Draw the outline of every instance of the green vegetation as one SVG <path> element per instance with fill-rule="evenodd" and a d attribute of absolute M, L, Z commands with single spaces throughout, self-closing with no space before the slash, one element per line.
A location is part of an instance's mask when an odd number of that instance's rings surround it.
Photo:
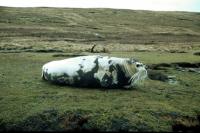
<path fill-rule="evenodd" d="M 192 127 L 199 126 L 198 116 L 200 115 L 200 82 L 199 73 L 186 71 L 180 71 L 175 68 L 169 67 L 155 71 L 171 76 L 175 76 L 177 83 L 173 84 L 156 80 L 147 79 L 140 85 L 136 88 L 130 90 L 118 89 L 114 89 L 106 90 L 102 88 L 78 88 L 67 86 L 60 86 L 46 82 L 41 79 L 41 68 L 43 64 L 49 61 L 67 58 L 80 55 L 97 54 L 121 57 L 133 57 L 150 66 L 153 64 L 182 62 L 200 63 L 200 56 L 192 54 L 200 51 L 200 20 L 199 13 L 176 12 L 158 12 L 104 9 L 78 9 L 34 8 L 14 8 L 0 7 L 0 130 L 19 130 L 38 131 L 70 130 L 125 131 L 173 131 L 173 125 L 181 125 L 187 127 Z M 106 48 L 109 53 L 90 53 L 91 48 L 95 43 L 99 49 Z"/>
<path fill-rule="evenodd" d="M 144 131 L 170 131 L 172 124 L 179 120 L 186 121 L 191 124 L 189 120 L 183 118 L 187 117 L 195 119 L 199 112 L 199 96 L 200 92 L 199 87 L 199 74 L 190 72 L 182 72 L 170 69 L 164 74 L 171 75 L 176 75 L 179 84 L 173 85 L 159 81 L 147 80 L 138 88 L 130 90 L 115 89 L 107 90 L 100 88 L 75 88 L 67 86 L 60 86 L 48 83 L 41 79 L 41 68 L 44 63 L 52 60 L 61 59 L 61 57 L 53 57 L 51 53 L 47 54 L 47 53 L 36 54 L 32 53 L 16 53 L 4 54 L 2 53 L 0 57 L 0 69 L 1 73 L 0 78 L 1 90 L 0 97 L 0 119 L 2 123 L 18 123 L 20 128 L 18 130 L 24 128 L 20 126 L 23 121 L 29 121 L 29 128 L 24 127 L 27 130 L 48 130 L 59 129 L 54 127 L 42 128 L 35 128 L 39 125 L 34 125 L 34 123 L 43 123 L 55 120 L 58 124 L 65 124 L 60 120 L 59 122 L 60 117 L 67 112 L 77 113 L 81 113 L 82 117 L 87 117 L 88 120 L 82 128 L 91 127 L 91 129 L 106 130 L 118 130 L 118 128 L 126 128 L 123 130 Z M 56 110 L 57 114 L 51 118 L 41 118 L 37 115 L 42 114 L 43 111 Z M 148 62 L 148 52 L 144 52 L 142 56 L 138 53 L 129 53 L 130 56 L 136 55 L 139 58 L 143 58 L 144 62 Z M 168 62 L 168 58 L 164 59 L 158 57 L 153 59 L 156 62 Z M 174 54 L 173 61 L 179 60 L 179 57 Z M 119 57 L 125 57 L 128 55 L 120 53 Z M 31 118 L 35 118 L 35 116 L 43 120 L 29 119 Z M 199 59 L 199 57 L 194 57 L 195 60 Z M 115 55 L 118 53 L 112 53 L 111 55 Z M 114 128 L 114 124 L 119 124 Z M 61 128 L 60 130 L 65 130 Z"/>
<path fill-rule="evenodd" d="M 200 36 L 200 13 L 176 12 L 162 12 L 140 11 L 124 10 L 102 9 L 86 9 L 42 8 L 14 8 L 0 7 L 0 35 L 1 39 L 0 44 L 0 51 L 13 51 L 18 52 L 20 51 L 35 52 L 43 50 L 71 52 L 80 51 L 88 51 L 93 44 L 98 44 L 100 48 L 103 46 L 109 50 L 120 51 L 149 50 L 159 49 L 158 50 L 168 51 L 171 49 L 184 51 L 193 48 L 199 48 Z M 122 48 L 120 44 L 125 44 L 128 46 Z M 141 48 L 136 46 L 141 45 Z M 88 45 L 81 45 L 86 44 Z"/>

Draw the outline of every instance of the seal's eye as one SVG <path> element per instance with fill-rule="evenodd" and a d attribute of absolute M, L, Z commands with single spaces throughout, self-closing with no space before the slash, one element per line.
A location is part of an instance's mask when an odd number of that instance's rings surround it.
<path fill-rule="evenodd" d="M 136 64 L 136 67 L 140 67 L 144 65 L 143 64 Z"/>

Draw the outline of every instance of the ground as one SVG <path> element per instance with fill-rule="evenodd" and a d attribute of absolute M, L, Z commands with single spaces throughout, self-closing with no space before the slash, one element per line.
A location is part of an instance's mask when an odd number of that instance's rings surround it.
<path fill-rule="evenodd" d="M 199 13 L 175 12 L 157 12 L 101 9 L 82 9 L 26 8 L 10 8 L 0 7 L 0 98 L 0 130 L 26 130 L 30 131 L 81 130 L 114 131 L 166 131 L 195 130 L 199 129 L 200 101 L 200 78 L 199 71 L 200 56 L 197 54 L 200 50 L 200 37 Z M 90 55 L 96 54 L 120 57 L 132 57 L 137 59 L 148 66 L 148 71 L 154 71 L 153 74 L 157 74 L 174 77 L 176 82 L 171 83 L 167 81 L 153 78 L 148 78 L 135 88 L 130 89 L 79 88 L 67 86 L 60 86 L 43 81 L 41 77 L 42 65 L 50 61 L 82 55 Z M 191 66 L 171 66 L 171 64 L 177 64 L 191 63 Z M 95 44 L 97 44 L 95 53 L 90 53 L 91 47 Z M 168 66 L 152 67 L 164 63 L 170 65 Z M 129 13 L 129 19 L 126 18 Z M 190 71 L 194 69 L 198 71 Z"/>

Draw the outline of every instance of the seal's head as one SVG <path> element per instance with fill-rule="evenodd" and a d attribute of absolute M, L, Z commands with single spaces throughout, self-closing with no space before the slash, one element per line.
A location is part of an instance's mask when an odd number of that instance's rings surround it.
<path fill-rule="evenodd" d="M 130 64 L 135 67 L 132 67 L 132 69 L 134 68 L 136 70 L 134 74 L 133 72 L 129 80 L 129 84 L 131 84 L 126 88 L 130 88 L 133 87 L 139 83 L 139 82 L 144 80 L 147 76 L 147 74 L 146 65 L 145 65 L 137 60 L 135 59 L 130 59 Z"/>

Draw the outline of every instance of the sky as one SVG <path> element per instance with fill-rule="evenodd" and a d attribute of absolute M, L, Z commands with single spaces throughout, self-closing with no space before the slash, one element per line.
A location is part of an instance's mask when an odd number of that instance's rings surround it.
<path fill-rule="evenodd" d="M 200 0 L 0 0 L 0 6 L 19 7 L 61 7 L 80 8 L 107 8 L 124 9 L 143 10 L 165 11 L 185 11 L 196 12 L 200 12 Z"/>

